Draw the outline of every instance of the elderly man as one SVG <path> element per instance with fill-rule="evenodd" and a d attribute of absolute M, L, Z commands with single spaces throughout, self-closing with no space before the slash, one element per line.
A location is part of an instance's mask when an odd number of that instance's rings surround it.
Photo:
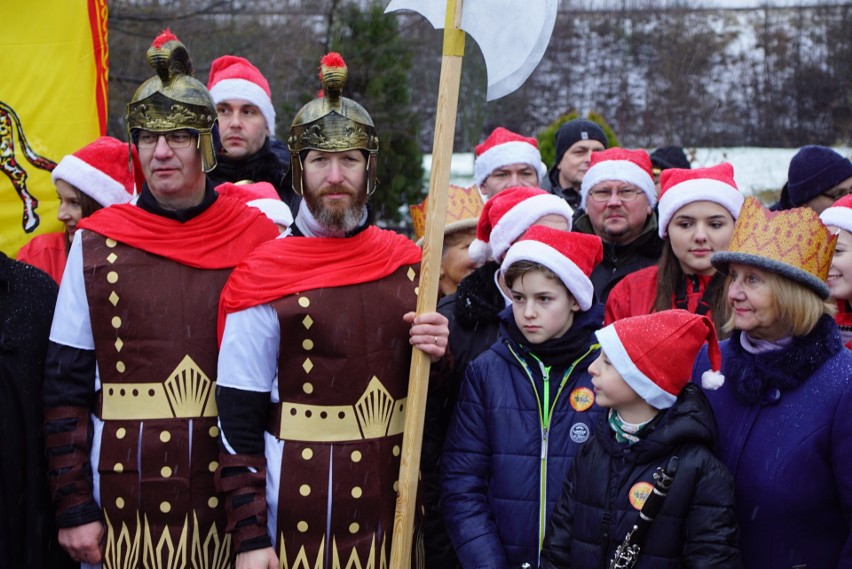
<path fill-rule="evenodd" d="M 283 144 L 275 138 L 276 115 L 268 81 L 256 66 L 244 58 L 226 54 L 212 62 L 207 86 L 216 106 L 222 146 L 216 167 L 209 174 L 216 185 L 224 182 L 241 183 L 270 182 L 295 216 L 300 198 L 293 190 L 289 172 L 289 161 Z"/>
<path fill-rule="evenodd" d="M 137 202 L 103 208 L 79 224 L 71 247 L 51 329 L 45 376 L 45 440 L 60 543 L 72 557 L 85 565 L 102 562 L 105 568 L 168 567 L 221 568 L 230 555 L 230 542 L 225 533 L 225 511 L 215 494 L 213 478 L 217 466 L 216 355 L 216 309 L 220 292 L 233 267 L 257 245 L 278 235 L 278 230 L 262 213 L 232 198 L 217 195 L 205 174 L 215 163 L 215 106 L 203 84 L 191 77 L 191 60 L 184 45 L 168 31 L 157 37 L 146 55 L 158 73 L 140 86 L 129 105 L 126 120 L 146 181 Z"/>
<path fill-rule="evenodd" d="M 591 279 L 600 301 L 605 303 L 611 288 L 627 274 L 656 263 L 662 251 L 662 242 L 657 231 L 657 217 L 653 210 L 656 203 L 656 193 L 649 154 L 645 151 L 614 148 L 593 153 L 590 167 L 584 176 L 581 188 L 581 205 L 585 211 L 574 223 L 574 231 L 598 235 L 602 239 L 604 247 L 604 259 L 592 272 Z"/>
<path fill-rule="evenodd" d="M 238 566 L 244 569 L 290 567 L 389 567 L 389 562 L 412 344 L 437 361 L 447 348 L 447 320 L 435 312 L 415 315 L 420 249 L 406 237 L 368 224 L 367 199 L 376 186 L 375 170 L 379 140 L 370 115 L 360 104 L 341 95 L 347 72 L 340 54 L 330 53 L 322 59 L 323 96 L 308 103 L 296 114 L 289 136 L 294 186 L 304 197 L 290 235 L 260 247 L 233 274 L 221 296 L 224 326 L 219 363 L 219 403 L 222 444 L 220 490 L 227 506 Z"/>
<path fill-rule="evenodd" d="M 539 187 L 546 172 L 538 147 L 537 141 L 533 138 L 522 136 L 502 127 L 497 127 L 484 142 L 476 146 L 474 168 L 475 180 L 486 200 L 509 187 Z"/>
<path fill-rule="evenodd" d="M 606 149 L 608 144 L 605 132 L 599 125 L 591 121 L 579 118 L 568 121 L 561 125 L 555 137 L 555 146 L 556 152 L 554 164 L 548 172 L 543 187 L 552 193 L 565 199 L 572 208 L 576 210 L 580 204 L 580 188 L 591 161 L 592 153 L 598 151 Z"/>

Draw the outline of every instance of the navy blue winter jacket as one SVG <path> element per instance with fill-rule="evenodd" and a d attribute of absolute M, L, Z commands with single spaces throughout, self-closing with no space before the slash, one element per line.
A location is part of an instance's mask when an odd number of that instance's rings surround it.
<path fill-rule="evenodd" d="M 446 440 L 442 465 L 442 509 L 447 528 L 461 564 L 466 568 L 519 568 L 524 563 L 536 568 L 547 522 L 556 504 L 573 457 L 588 439 L 603 411 L 593 404 L 594 393 L 587 367 L 600 353 L 592 333 L 602 325 L 603 305 L 597 304 L 586 312 L 577 314 L 571 329 L 563 338 L 570 342 L 571 359 L 561 369 L 545 368 L 529 350 L 536 346 L 525 346 L 511 339 L 504 328 L 499 339 L 492 347 L 469 364 Z M 511 319 L 511 307 L 501 315 Z"/>
<path fill-rule="evenodd" d="M 562 498 L 551 520 L 542 555 L 542 569 L 587 569 L 608 567 L 618 546 L 636 522 L 644 497 L 654 484 L 653 473 L 673 456 L 679 457 L 678 469 L 658 516 L 652 523 L 645 542 L 641 548 L 635 569 L 737 569 L 743 567 L 736 546 L 737 530 L 732 476 L 712 452 L 716 432 L 712 409 L 696 384 L 688 384 L 682 391 L 675 405 L 660 414 L 645 429 L 640 441 L 632 445 L 617 442 L 611 430 L 605 423 L 599 425 L 596 434 L 575 459 L 567 480 Z"/>

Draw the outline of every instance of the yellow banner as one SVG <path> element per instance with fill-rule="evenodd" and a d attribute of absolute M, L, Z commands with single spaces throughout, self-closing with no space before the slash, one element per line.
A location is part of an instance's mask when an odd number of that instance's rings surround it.
<path fill-rule="evenodd" d="M 0 74 L 0 251 L 13 258 L 20 247 L 35 235 L 64 230 L 62 224 L 57 221 L 58 201 L 50 173 L 59 160 L 106 133 L 108 61 L 107 34 L 107 0 L 31 0 L 5 3 L 3 10 L 3 31 L 0 36 L 3 70 Z"/>

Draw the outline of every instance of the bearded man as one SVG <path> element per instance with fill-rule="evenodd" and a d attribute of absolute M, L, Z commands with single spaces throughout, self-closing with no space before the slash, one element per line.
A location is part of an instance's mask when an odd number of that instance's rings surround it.
<path fill-rule="evenodd" d="M 220 356 L 218 393 L 222 450 L 218 486 L 227 506 L 238 567 L 245 569 L 360 567 L 388 567 L 389 563 L 412 344 L 436 361 L 444 355 L 448 338 L 447 319 L 436 313 L 415 314 L 420 249 L 406 237 L 368 225 L 367 197 L 376 189 L 375 169 L 379 140 L 371 117 L 361 105 L 341 95 L 347 72 L 342 58 L 333 52 L 322 59 L 323 96 L 306 104 L 295 117 L 288 140 L 295 191 L 304 197 L 290 235 L 259 247 L 232 275 L 223 292 L 219 313 L 224 322 Z"/>

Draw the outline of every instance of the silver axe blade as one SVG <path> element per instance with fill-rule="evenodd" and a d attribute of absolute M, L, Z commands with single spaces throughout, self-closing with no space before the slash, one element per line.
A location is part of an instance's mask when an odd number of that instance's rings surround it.
<path fill-rule="evenodd" d="M 516 90 L 525 82 L 541 60 L 549 42 L 556 20 L 558 0 L 534 0 L 523 3 L 520 10 L 518 0 L 469 0 L 462 5 L 461 29 L 473 38 L 479 46 L 485 60 L 488 80 L 487 91 L 487 101 L 495 100 Z M 422 15 L 437 29 L 444 28 L 447 0 L 392 0 L 384 12 L 403 10 L 416 12 Z"/>

